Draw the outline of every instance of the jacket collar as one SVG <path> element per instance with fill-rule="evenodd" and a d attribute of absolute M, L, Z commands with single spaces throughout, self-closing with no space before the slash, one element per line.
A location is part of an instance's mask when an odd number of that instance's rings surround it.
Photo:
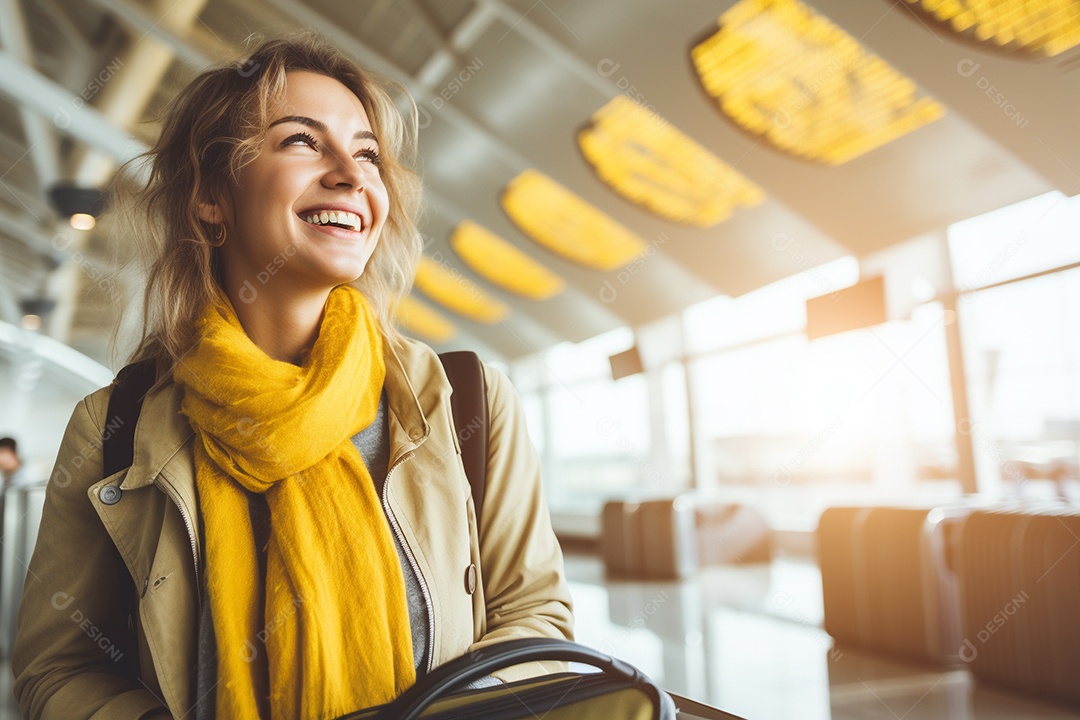
<path fill-rule="evenodd" d="M 137 422 L 134 440 L 133 462 L 120 487 L 124 490 L 149 486 L 168 462 L 188 441 L 194 433 L 185 416 L 180 413 L 180 405 L 183 394 L 182 388 L 173 381 L 146 396 Z"/>
<path fill-rule="evenodd" d="M 390 462 L 391 466 L 404 454 L 415 449 L 430 435 L 431 429 L 426 417 L 425 408 L 431 411 L 449 391 L 447 383 L 436 381 L 445 375 L 437 355 L 426 346 L 411 340 L 406 340 L 397 347 L 388 341 L 383 344 L 386 369 L 385 387 L 387 392 L 389 413 Z M 183 389 L 174 381 L 146 395 L 136 426 L 133 462 L 120 487 L 124 490 L 144 487 L 152 484 L 163 469 L 194 435 L 188 420 L 180 411 Z M 421 383 L 415 388 L 410 377 Z"/>
<path fill-rule="evenodd" d="M 437 355 L 425 346 L 410 340 L 406 340 L 396 347 L 389 341 L 384 341 L 386 368 L 385 387 L 388 399 L 389 412 L 390 468 L 404 455 L 419 446 L 432 432 L 426 417 L 438 403 L 446 388 L 446 383 L 432 382 L 444 373 Z M 418 382 L 419 386 L 414 386 L 413 380 Z"/>

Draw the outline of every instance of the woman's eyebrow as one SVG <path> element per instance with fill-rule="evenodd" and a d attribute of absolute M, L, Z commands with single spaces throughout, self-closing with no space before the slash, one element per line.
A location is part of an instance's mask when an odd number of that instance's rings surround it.
<path fill-rule="evenodd" d="M 270 123 L 269 127 L 288 122 L 295 122 L 312 128 L 322 133 L 327 134 L 329 130 L 325 123 L 318 120 L 304 116 L 291 115 L 280 118 Z M 371 139 L 378 143 L 378 140 L 374 133 L 368 130 L 363 130 L 354 134 L 353 140 L 364 139 Z"/>

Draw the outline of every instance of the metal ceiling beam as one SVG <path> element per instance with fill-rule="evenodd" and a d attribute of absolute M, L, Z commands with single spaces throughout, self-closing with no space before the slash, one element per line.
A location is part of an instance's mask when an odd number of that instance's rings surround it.
<path fill-rule="evenodd" d="M 118 163 L 123 163 L 146 151 L 145 147 L 76 95 L 6 53 L 0 53 L 0 91 L 21 106 L 26 108 L 43 118 L 51 119 L 54 125 L 63 132 L 93 148 L 102 151 Z M 67 274 L 67 281 L 57 287 L 60 291 L 56 307 L 48 325 L 49 332 L 59 340 L 66 341 L 71 329 L 78 289 L 78 276 L 74 274 L 76 263 L 72 262 L 60 271 Z M 11 234 L 15 238 L 31 239 L 40 247 L 42 243 L 39 234 L 27 233 L 28 227 Z M 83 253 L 77 265 L 85 271 L 96 265 Z M 76 237 L 71 246 L 73 252 L 82 252 L 80 238 Z M 45 242 L 51 248 L 52 242 L 46 238 Z M 135 168 L 137 172 L 146 168 Z"/>
<path fill-rule="evenodd" d="M 475 43 L 496 17 L 494 11 L 482 2 L 473 5 L 467 15 L 451 30 L 442 50 L 435 52 L 424 64 L 417 73 L 417 80 L 428 87 L 435 87 L 442 84 L 446 76 L 453 68 L 454 60 Z"/>
<path fill-rule="evenodd" d="M 22 244 L 42 255 L 58 261 L 64 257 L 63 251 L 53 247 L 51 240 L 35 226 L 23 220 L 18 220 L 0 213 L 0 235 L 5 235 Z"/>
<path fill-rule="evenodd" d="M 9 323 L 16 325 L 21 322 L 21 311 L 14 295 L 6 285 L 0 283 L 0 318 Z"/>
<path fill-rule="evenodd" d="M 147 26 L 147 13 L 137 13 L 127 0 L 116 0 L 107 7 L 135 24 L 143 21 L 135 33 L 134 41 L 121 58 L 114 58 L 119 67 L 107 77 L 102 81 L 94 99 L 96 107 L 107 120 L 126 134 L 126 129 L 139 121 L 177 56 L 177 52 L 193 54 L 197 60 L 199 53 L 187 43 L 174 44 L 156 37 L 157 28 L 167 28 L 172 37 L 182 37 L 188 33 L 208 0 L 151 0 L 148 11 L 153 21 Z M 50 332 L 59 339 L 66 340 L 70 334 L 80 291 L 80 277 L 69 267 L 60 271 L 69 275 L 70 282 L 55 284 L 59 302 L 50 320 Z M 115 157 L 79 148 L 75 152 L 73 178 L 80 186 L 103 187 L 115 173 Z M 81 251 L 85 245 L 85 237 L 75 237 L 75 251 Z"/>
<path fill-rule="evenodd" d="M 155 19 L 141 7 L 127 0 L 88 0 L 93 4 L 103 10 L 112 14 L 142 37 L 151 37 L 166 46 L 175 56 L 197 71 L 201 71 L 217 64 L 215 60 L 188 41 L 170 30 L 159 18 Z"/>
<path fill-rule="evenodd" d="M 46 122 L 20 104 L 19 112 L 28 146 L 28 150 L 40 188 L 44 192 L 56 182 L 60 175 L 60 167 L 55 138 Z M 34 67 L 33 51 L 19 0 L 0 0 L 0 15 L 5 19 L 0 25 L 0 43 L 4 50 L 29 67 Z"/>
<path fill-rule="evenodd" d="M 116 58 L 119 68 L 103 82 L 94 100 L 96 107 L 115 124 L 127 129 L 139 121 L 176 57 L 173 46 L 154 37 L 156 28 L 167 27 L 174 37 L 182 38 L 196 21 L 207 0 L 154 0 L 150 5 L 151 16 L 156 18 L 154 26 L 140 33 L 122 58 Z M 116 168 L 100 154 L 85 153 L 76 152 L 73 176 L 78 184 L 99 188 L 109 180 Z M 197 52 L 187 44 L 191 52 Z"/>
<path fill-rule="evenodd" d="M 612 97 L 622 93 L 615 83 L 601 75 L 596 68 L 583 60 L 545 30 L 528 19 L 526 15 L 508 6 L 500 0 L 478 0 L 479 4 L 484 6 L 494 13 L 516 33 L 527 39 L 545 54 L 557 60 L 568 70 L 584 83 L 591 86 L 602 94 Z"/>
<path fill-rule="evenodd" d="M 45 223 L 47 218 L 51 218 L 54 212 L 42 197 L 37 194 L 32 195 L 20 187 L 7 181 L 13 177 L 9 175 L 5 180 L 0 180 L 0 202 L 10 204 L 13 200 L 22 209 L 18 212 L 24 211 Z M 4 205 L 0 205 L 1 212 Z"/>
<path fill-rule="evenodd" d="M 415 21 L 419 23 L 426 31 L 430 35 L 435 39 L 439 46 L 438 52 L 454 55 L 454 49 L 450 47 L 442 30 L 430 11 L 423 4 L 420 0 L 398 0 L 404 4 L 412 11 Z"/>
<path fill-rule="evenodd" d="M 56 0 L 35 0 L 38 6 L 48 15 L 55 26 L 65 37 L 81 56 L 88 57 L 94 55 L 94 49 L 86 37 L 72 21 L 63 9 L 57 4 Z"/>
<path fill-rule="evenodd" d="M 21 139 L 17 141 L 13 138 L 0 130 L 0 154 L 8 157 L 13 161 L 21 156 L 26 151 L 25 144 Z"/>
<path fill-rule="evenodd" d="M 60 131 L 73 138 L 105 153 L 121 164 L 147 150 L 145 146 L 114 125 L 101 113 L 85 103 L 78 96 L 36 71 L 28 67 L 6 52 L 0 52 L 0 92 L 16 103 L 51 121 Z"/>

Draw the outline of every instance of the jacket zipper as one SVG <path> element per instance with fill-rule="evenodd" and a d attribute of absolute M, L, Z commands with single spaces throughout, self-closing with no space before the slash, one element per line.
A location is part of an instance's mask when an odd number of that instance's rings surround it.
<path fill-rule="evenodd" d="M 201 605 L 201 598 L 202 592 L 199 580 L 199 572 L 198 551 L 194 529 L 189 517 L 185 511 L 181 503 L 178 495 L 169 483 L 163 481 L 159 485 L 155 478 L 155 485 L 163 489 L 173 502 L 177 508 L 183 520 L 187 530 L 192 551 L 197 591 L 196 594 Z"/>
<path fill-rule="evenodd" d="M 416 576 L 427 609 L 428 621 L 427 656 L 425 667 L 425 673 L 430 672 L 433 661 L 433 652 L 435 628 L 433 607 L 426 582 L 388 502 L 388 487 L 391 476 L 394 470 L 407 459 L 413 455 L 411 451 L 402 456 L 389 470 L 383 485 L 381 501 L 392 528 Z"/>

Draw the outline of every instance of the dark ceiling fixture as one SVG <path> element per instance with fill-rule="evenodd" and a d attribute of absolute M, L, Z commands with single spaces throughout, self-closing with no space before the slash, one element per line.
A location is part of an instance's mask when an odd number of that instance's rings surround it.
<path fill-rule="evenodd" d="M 39 330 L 43 322 L 52 312 L 55 308 L 56 302 L 54 299 L 42 296 L 27 298 L 20 300 L 19 304 L 20 310 L 23 314 L 22 321 L 22 325 L 25 329 L 34 330 Z"/>
<path fill-rule="evenodd" d="M 72 227 L 79 230 L 88 230 L 93 228 L 96 223 L 96 219 L 103 213 L 107 205 L 108 197 L 107 192 L 93 188 L 80 187 L 71 183 L 58 183 L 49 190 L 49 196 L 54 208 L 62 217 L 66 218 Z"/>

